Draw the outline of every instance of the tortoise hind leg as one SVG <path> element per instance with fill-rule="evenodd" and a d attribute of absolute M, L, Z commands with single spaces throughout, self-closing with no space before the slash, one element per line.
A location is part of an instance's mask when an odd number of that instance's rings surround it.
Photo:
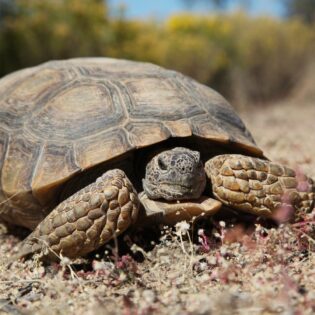
<path fill-rule="evenodd" d="M 124 231 L 131 223 L 135 221 L 138 213 L 139 205 L 138 196 L 131 183 L 122 170 L 114 169 L 105 173 L 93 183 L 80 190 L 65 200 L 56 207 L 35 229 L 19 246 L 19 252 L 14 259 L 18 259 L 37 252 L 47 252 L 52 258 L 60 253 L 64 256 L 71 258 L 75 258 L 86 254 L 96 249 L 111 239 L 114 235 L 118 235 Z"/>
<path fill-rule="evenodd" d="M 305 176 L 297 174 L 291 169 L 287 167 L 261 159 L 239 155 L 232 154 L 230 155 L 219 155 L 207 161 L 205 165 L 205 170 L 212 183 L 212 189 L 215 196 L 221 201 L 232 208 L 252 213 L 261 216 L 273 216 L 278 208 L 284 205 L 290 206 L 295 212 L 296 217 L 303 213 L 311 211 L 314 205 L 314 184 L 312 179 Z"/>

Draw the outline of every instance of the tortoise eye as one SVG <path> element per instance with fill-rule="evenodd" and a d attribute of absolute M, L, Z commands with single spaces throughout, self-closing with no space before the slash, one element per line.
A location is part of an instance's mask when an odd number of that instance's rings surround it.
<path fill-rule="evenodd" d="M 158 160 L 158 165 L 161 170 L 167 170 L 167 166 L 164 161 L 163 161 L 161 157 L 159 157 Z"/>

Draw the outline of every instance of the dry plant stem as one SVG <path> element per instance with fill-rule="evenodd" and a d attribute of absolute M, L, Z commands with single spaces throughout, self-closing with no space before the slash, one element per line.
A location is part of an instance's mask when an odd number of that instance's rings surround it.
<path fill-rule="evenodd" d="M 40 282 L 44 282 L 44 280 L 36 279 L 28 279 L 30 280 L 24 279 L 20 279 L 16 280 L 12 280 L 4 281 L 0 281 L 0 284 L 9 284 L 17 282 L 18 283 L 31 283 Z"/>
<path fill-rule="evenodd" d="M 185 255 L 185 270 L 187 270 L 192 269 L 194 257 L 194 249 L 193 245 L 189 232 L 188 228 L 190 227 L 190 223 L 189 225 L 186 221 L 182 221 L 176 224 L 177 231 L 176 233 L 179 238 L 180 241 L 179 244 L 182 250 L 182 251 Z M 183 238 L 183 234 L 187 236 L 190 249 L 190 255 L 186 250 Z M 189 259 L 189 263 L 187 267 L 187 258 Z"/>
<path fill-rule="evenodd" d="M 312 243 L 315 244 L 315 239 L 311 237 L 306 233 L 300 230 L 295 228 L 294 230 L 299 234 L 301 234 L 306 238 Z"/>
<path fill-rule="evenodd" d="M 189 232 L 187 232 L 187 235 L 190 248 L 190 253 L 191 251 L 190 258 L 190 262 L 189 267 L 191 268 L 193 267 L 194 255 L 194 246 Z"/>
<path fill-rule="evenodd" d="M 149 253 L 147 253 L 144 249 L 139 246 L 135 244 L 134 243 L 131 247 L 132 252 L 140 252 L 146 260 L 150 261 L 151 263 L 152 261 L 153 260 L 149 257 Z"/>
<path fill-rule="evenodd" d="M 119 265 L 118 264 L 118 260 L 119 258 L 118 256 L 119 250 L 117 238 L 116 234 L 115 233 L 113 234 L 114 246 L 115 246 L 113 252 L 114 252 L 115 266 Z"/>
<path fill-rule="evenodd" d="M 312 221 L 307 221 L 297 222 L 292 224 L 293 227 L 301 227 L 307 225 L 315 225 L 315 220 L 310 220 Z"/>
<path fill-rule="evenodd" d="M 18 194 L 19 196 L 19 192 L 18 192 L 14 194 L 9 197 L 5 200 L 1 202 L 0 201 L 0 205 L 4 204 L 9 201 L 13 198 L 17 196 Z"/>
<path fill-rule="evenodd" d="M 81 279 L 82 278 L 79 278 L 73 269 L 71 265 L 71 260 L 70 260 L 66 257 L 64 257 L 60 252 L 59 254 L 55 251 L 44 241 L 40 239 L 38 239 L 38 242 L 42 242 L 43 243 L 42 248 L 44 248 L 54 255 L 54 256 L 58 258 L 58 259 L 61 263 L 62 266 L 68 268 L 69 271 L 72 279 L 74 280 L 75 279 L 79 281 L 80 283 Z M 40 253 L 40 255 L 42 254 L 44 253 Z"/>
<path fill-rule="evenodd" d="M 17 297 L 18 292 L 28 284 L 32 283 L 32 290 L 28 296 L 16 299 L 16 306 L 31 314 L 48 315 L 71 314 L 75 311 L 76 315 L 97 314 L 109 314 L 114 315 L 129 314 L 154 314 L 165 315 L 174 314 L 189 315 L 212 314 L 241 314 L 247 315 L 276 314 L 280 315 L 294 314 L 313 315 L 315 307 L 315 273 L 315 244 L 308 238 L 301 238 L 300 229 L 314 240 L 313 219 L 309 222 L 299 222 L 292 225 L 284 224 L 272 229 L 257 224 L 255 232 L 245 236 L 241 229 L 232 242 L 222 244 L 209 237 L 210 247 L 204 252 L 201 244 L 195 244 L 194 267 L 192 271 L 183 269 L 187 255 L 183 252 L 178 235 L 169 234 L 149 252 L 151 258 L 136 264 L 136 275 L 125 269 L 115 269 L 114 263 L 107 261 L 100 261 L 102 267 L 85 272 L 77 272 L 84 290 L 80 290 L 76 280 L 72 280 L 69 270 L 64 271 L 54 264 L 43 268 L 40 276 L 30 260 L 13 263 L 9 270 L 0 264 L 0 299 L 5 300 Z M 314 125 L 315 109 L 313 100 L 309 105 L 282 104 L 266 107 L 255 106 L 253 112 L 246 110 L 243 115 L 259 144 L 273 161 L 293 167 L 299 165 L 315 179 L 315 140 Z M 3 257 L 9 257 L 18 239 L 11 235 L 1 233 L 0 251 Z M 183 242 L 186 250 L 190 255 L 188 238 L 183 236 Z M 224 234 L 229 237 L 227 220 Z M 130 302 L 128 310 L 125 303 L 126 297 Z M 126 277 L 117 278 L 117 271 Z M 285 266 L 286 278 L 282 271 Z"/>

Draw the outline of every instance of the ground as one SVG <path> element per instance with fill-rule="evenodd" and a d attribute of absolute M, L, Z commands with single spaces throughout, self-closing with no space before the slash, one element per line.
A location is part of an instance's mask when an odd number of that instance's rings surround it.
<path fill-rule="evenodd" d="M 9 269 L 1 263 L 19 240 L 15 237 L 5 234 L 4 229 L 0 236 L 0 313 L 25 314 L 142 314 L 269 314 L 315 314 L 315 260 L 314 219 L 310 215 L 309 222 L 282 225 L 277 228 L 267 223 L 258 221 L 243 227 L 220 220 L 211 223 L 207 222 L 190 236 L 188 228 L 192 226 L 182 221 L 174 230 L 165 229 L 160 242 L 150 250 L 134 245 L 130 253 L 124 252 L 119 256 L 109 250 L 107 259 L 101 259 L 105 250 L 85 261 L 74 264 L 64 258 L 60 264 L 43 265 L 37 261 L 16 262 Z M 268 158 L 304 172 L 315 178 L 315 136 L 314 127 L 315 107 L 313 102 L 301 102 L 297 98 L 289 102 L 243 109 L 240 114 L 260 146 L 265 152 Z M 215 225 L 210 234 L 206 227 Z M 193 243 L 191 237 L 195 238 Z"/>

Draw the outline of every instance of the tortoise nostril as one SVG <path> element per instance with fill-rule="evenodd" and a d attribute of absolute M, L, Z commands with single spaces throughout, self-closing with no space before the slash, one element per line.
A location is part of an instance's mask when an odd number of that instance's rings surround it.
<path fill-rule="evenodd" d="M 167 170 L 167 165 L 166 164 L 160 156 L 158 159 L 158 165 L 161 170 Z"/>

